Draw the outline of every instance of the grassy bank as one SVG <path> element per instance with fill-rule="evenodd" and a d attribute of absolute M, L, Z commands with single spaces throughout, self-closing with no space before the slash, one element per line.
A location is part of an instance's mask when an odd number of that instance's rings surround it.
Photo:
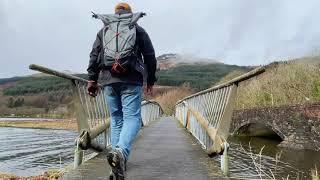
<path fill-rule="evenodd" d="M 300 104 L 312 103 L 320 101 L 320 64 L 307 63 L 303 63 L 303 61 L 289 61 L 291 62 L 279 63 L 275 63 L 268 66 L 265 73 L 255 78 L 245 82 L 241 83 L 238 94 L 237 105 L 237 109 L 249 108 L 258 107 L 267 107 L 287 105 Z"/>
<path fill-rule="evenodd" d="M 32 128 L 51 129 L 59 129 L 72 130 L 76 131 L 77 129 L 77 125 L 75 120 L 69 120 L 65 119 L 67 120 L 62 120 L 46 121 L 42 120 L 36 121 L 35 120 L 29 121 L 0 121 L 0 127 L 8 127 L 27 128 Z"/>
<path fill-rule="evenodd" d="M 320 101 L 320 60 L 311 62 L 303 59 L 284 62 L 275 62 L 266 66 L 266 72 L 258 76 L 247 81 L 241 82 L 239 86 L 236 108 L 239 109 L 244 109 L 260 107 L 268 107 L 288 105 L 312 103 Z M 246 72 L 234 71 L 222 79 L 218 84 L 224 82 L 242 74 Z"/>
<path fill-rule="evenodd" d="M 64 171 L 62 170 L 49 170 L 40 175 L 36 176 L 26 176 L 28 177 L 21 176 L 17 176 L 12 174 L 6 173 L 4 173 L 0 172 L 0 180 L 54 180 L 58 179 L 63 175 Z"/>

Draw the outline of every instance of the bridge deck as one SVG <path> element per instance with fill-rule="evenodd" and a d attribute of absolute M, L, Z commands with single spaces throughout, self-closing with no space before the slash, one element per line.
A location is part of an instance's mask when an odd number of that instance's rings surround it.
<path fill-rule="evenodd" d="M 221 176 L 218 165 L 211 160 L 201 148 L 194 138 L 189 134 L 172 118 L 165 117 L 152 123 L 141 131 L 134 145 L 128 164 L 126 179 L 198 179 L 221 179 Z M 86 162 L 77 169 L 66 173 L 62 179 L 86 179 L 90 180 L 97 179 L 108 179 L 109 169 L 105 154 L 102 153 L 94 158 Z"/>

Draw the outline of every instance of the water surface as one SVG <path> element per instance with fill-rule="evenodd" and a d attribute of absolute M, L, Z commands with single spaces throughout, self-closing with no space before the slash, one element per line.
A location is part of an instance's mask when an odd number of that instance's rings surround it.
<path fill-rule="evenodd" d="M 0 127 L 0 172 L 5 172 L 23 176 L 38 175 L 49 169 L 58 169 L 70 164 L 73 160 L 74 144 L 76 133 L 72 131 L 62 130 L 38 129 L 16 128 L 12 128 Z"/>
<path fill-rule="evenodd" d="M 76 136 L 76 132 L 65 130 L 35 129 L 15 128 L 8 128 L 4 127 L 0 129 L 0 172 L 6 172 L 23 176 L 37 175 L 49 169 L 58 169 L 71 164 L 73 160 L 74 144 L 74 140 Z M 229 137 L 230 147 L 229 155 L 230 157 L 230 175 L 235 179 L 260 179 L 260 173 L 262 178 L 269 178 L 260 171 L 269 172 L 267 173 L 270 177 L 270 170 L 278 180 L 289 175 L 291 179 L 296 179 L 297 175 L 301 179 L 310 179 L 310 169 L 316 166 L 320 168 L 320 152 L 304 150 L 292 150 L 277 147 L 278 141 L 263 138 L 251 137 Z M 262 157 L 255 160 L 255 166 L 250 152 L 258 154 L 263 146 Z M 219 156 L 212 159 L 219 165 Z M 281 153 L 280 161 L 276 161 L 276 156 Z"/>
<path fill-rule="evenodd" d="M 282 148 L 280 148 L 277 146 L 281 141 L 264 138 L 254 137 L 230 137 L 229 140 L 231 144 L 230 153 L 230 171 L 232 177 L 238 177 L 235 179 L 240 179 L 239 177 L 245 177 L 254 179 L 255 178 L 260 179 L 260 173 L 264 179 L 269 177 L 263 174 L 266 174 L 272 177 L 272 174 L 278 179 L 286 178 L 289 174 L 289 179 L 297 179 L 298 176 L 300 180 L 301 179 L 310 179 L 310 170 L 315 168 L 315 166 L 320 167 L 320 152 L 307 150 L 297 150 Z M 261 150 L 262 154 L 260 159 L 260 156 L 250 154 L 250 152 L 257 154 L 259 154 Z"/>

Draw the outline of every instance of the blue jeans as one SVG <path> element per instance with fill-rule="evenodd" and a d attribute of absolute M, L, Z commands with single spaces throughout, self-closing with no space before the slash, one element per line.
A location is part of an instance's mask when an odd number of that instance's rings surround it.
<path fill-rule="evenodd" d="M 111 143 L 113 148 L 121 148 L 124 156 L 126 160 L 128 159 L 131 149 L 132 144 L 134 140 L 142 125 L 141 114 L 141 101 L 142 87 L 140 86 L 121 83 L 105 86 L 104 92 L 109 109 L 111 118 Z"/>

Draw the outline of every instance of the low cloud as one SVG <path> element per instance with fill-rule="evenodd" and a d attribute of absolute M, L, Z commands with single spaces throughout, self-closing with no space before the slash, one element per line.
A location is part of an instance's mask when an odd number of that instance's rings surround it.
<path fill-rule="evenodd" d="M 198 57 L 215 59 L 226 63 L 244 65 L 265 64 L 273 60 L 286 59 L 308 55 L 320 47 L 320 29 L 318 21 L 320 13 L 316 8 L 320 6 L 320 1 L 316 0 L 301 1 L 277 0 L 262 1 L 228 0 L 221 1 L 215 0 L 186 1 L 180 0 L 174 1 L 170 0 L 154 1 L 140 0 L 142 1 L 128 1 L 135 11 L 145 11 L 148 15 L 139 22 L 147 30 L 153 41 L 157 54 L 170 53 L 191 54 Z M 81 0 L 57 0 L 53 1 L 47 0 L 38 1 L 34 0 L 1 0 L 0 5 L 0 77 L 7 77 L 34 73 L 27 68 L 30 63 L 40 64 L 60 70 L 71 70 L 77 72 L 85 72 L 89 57 L 89 53 L 97 31 L 102 27 L 100 22 L 91 18 L 90 10 L 100 13 L 112 13 L 114 5 L 119 1 L 114 0 L 110 1 L 98 0 L 87 1 Z"/>

